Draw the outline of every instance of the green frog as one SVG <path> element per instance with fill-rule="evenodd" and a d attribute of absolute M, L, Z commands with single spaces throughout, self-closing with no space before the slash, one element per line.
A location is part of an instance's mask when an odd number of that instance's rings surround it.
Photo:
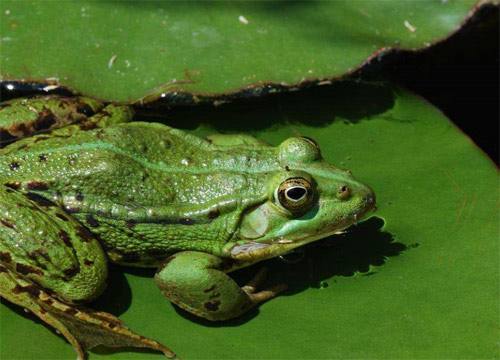
<path fill-rule="evenodd" d="M 1 297 L 28 310 L 61 333 L 75 349 L 79 358 L 85 358 L 87 349 L 97 345 L 145 347 L 161 351 L 171 359 L 176 355 L 163 344 L 135 333 L 112 314 L 93 310 L 82 305 L 97 298 L 105 288 L 109 262 L 130 266 L 156 268 L 155 282 L 166 298 L 188 312 L 209 320 L 218 321 L 235 318 L 286 289 L 284 284 L 261 288 L 264 272 L 260 271 L 250 283 L 241 287 L 228 275 L 231 271 L 288 253 L 296 248 L 341 231 L 359 220 L 375 206 L 375 196 L 370 188 L 355 180 L 349 171 L 342 170 L 323 160 L 317 143 L 308 137 L 292 137 L 273 147 L 247 135 L 213 135 L 203 139 L 159 123 L 133 121 L 133 111 L 130 107 L 101 103 L 90 98 L 46 96 L 27 99 L 22 98 L 3 103 L 0 109 L 0 291 Z"/>

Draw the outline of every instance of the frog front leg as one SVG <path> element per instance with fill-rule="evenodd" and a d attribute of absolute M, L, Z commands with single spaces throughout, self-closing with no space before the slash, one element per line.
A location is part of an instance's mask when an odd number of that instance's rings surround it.
<path fill-rule="evenodd" d="M 228 320 L 239 316 L 258 304 L 275 296 L 280 292 L 286 289 L 285 285 L 281 284 L 262 291 L 256 291 L 265 273 L 261 272 L 246 286 L 241 287 L 230 277 L 225 273 L 228 269 L 226 260 L 211 254 L 192 251 L 184 251 L 169 257 L 156 273 L 155 279 L 163 294 L 172 302 L 189 312 L 212 321 Z"/>

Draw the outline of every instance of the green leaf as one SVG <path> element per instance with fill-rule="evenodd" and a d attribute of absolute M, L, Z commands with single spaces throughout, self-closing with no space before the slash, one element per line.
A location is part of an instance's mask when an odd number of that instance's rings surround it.
<path fill-rule="evenodd" d="M 271 261 L 272 281 L 287 281 L 292 288 L 289 292 L 262 305 L 258 311 L 234 322 L 211 325 L 194 321 L 165 301 L 151 279 L 152 272 L 128 270 L 125 277 L 116 268 L 110 283 L 110 289 L 96 306 L 119 315 L 135 331 L 162 341 L 173 349 L 184 359 L 233 359 L 237 358 L 270 359 L 384 358 L 403 359 L 498 358 L 499 283 L 498 260 L 498 171 L 488 158 L 436 109 L 421 99 L 403 90 L 376 84 L 349 83 L 341 82 L 334 86 L 314 89 L 252 102 L 194 109 L 177 110 L 168 115 L 172 123 L 197 128 L 196 133 L 204 134 L 214 130 L 194 120 L 202 118 L 220 131 L 248 131 L 275 145 L 290 135 L 303 134 L 317 140 L 326 159 L 340 166 L 351 169 L 356 177 L 372 186 L 377 195 L 378 209 L 376 216 L 341 237 L 328 239 L 306 249 L 305 259 L 296 264 L 284 264 L 276 259 Z M 3 358 L 74 358 L 71 347 L 60 338 L 2 305 L 0 311 L 2 322 L 0 352 Z M 158 354 L 120 352 L 109 354 L 102 351 L 91 354 L 91 359 L 162 359 Z M 243 279 L 257 268 L 251 268 L 239 275 Z"/>
<path fill-rule="evenodd" d="M 68 87 L 86 95 L 107 100 L 134 101 L 149 95 L 183 92 L 201 95 L 220 95 L 272 84 L 270 92 L 281 86 L 295 86 L 319 79 L 339 77 L 353 71 L 369 58 L 388 48 L 420 49 L 444 38 L 459 28 L 475 4 L 476 0 L 446 1 L 399 1 L 347 0 L 343 1 L 271 2 L 264 1 L 248 2 L 233 1 L 217 2 L 97 1 L 5 1 L 0 2 L 0 61 L 1 75 L 4 79 L 50 81 Z"/>

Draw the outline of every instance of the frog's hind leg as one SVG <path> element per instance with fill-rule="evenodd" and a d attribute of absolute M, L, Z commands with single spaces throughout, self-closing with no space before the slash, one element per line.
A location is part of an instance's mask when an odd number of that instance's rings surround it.
<path fill-rule="evenodd" d="M 175 354 L 165 346 L 155 341 L 141 336 L 129 330 L 119 319 L 108 313 L 95 311 L 79 306 L 67 304 L 62 302 L 38 286 L 24 279 L 19 275 L 0 265 L 0 296 L 13 303 L 18 305 L 31 312 L 66 338 L 77 353 L 78 359 L 86 359 L 85 349 L 100 345 L 123 347 L 124 346 L 145 347 L 160 351 L 170 358 L 175 358 Z"/>
<path fill-rule="evenodd" d="M 94 99 L 83 97 L 64 97 L 51 95 L 53 96 L 42 96 L 28 99 L 24 98 L 15 99 L 0 103 L 0 148 L 21 138 L 61 128 L 60 135 L 80 129 L 87 130 L 99 127 L 104 127 L 120 123 L 131 121 L 134 114 L 131 107 L 110 104 L 106 105 Z"/>
<path fill-rule="evenodd" d="M 20 98 L 0 103 L 0 148 L 19 139 L 38 133 L 56 129 L 71 124 L 85 124 L 91 116 L 95 114 L 103 108 L 103 104 L 90 98 L 80 97 L 42 96 L 33 98 Z"/>
<path fill-rule="evenodd" d="M 0 186 L 0 296 L 32 312 L 42 320 L 57 329 L 73 346 L 82 359 L 86 349 L 99 345 L 115 347 L 144 347 L 161 351 L 168 357 L 175 357 L 174 353 L 159 343 L 136 334 L 123 325 L 119 319 L 110 314 L 91 310 L 77 304 L 97 297 L 104 288 L 107 270 L 105 256 L 98 241 L 74 219 L 50 201 L 34 193 L 23 194 L 11 188 Z"/>
<path fill-rule="evenodd" d="M 68 330 L 63 324 L 40 304 L 41 299 L 47 301 L 52 298 L 40 290 L 37 286 L 27 282 L 18 275 L 0 264 L 0 296 L 10 302 L 22 307 L 27 311 L 30 311 L 44 322 L 52 327 L 62 334 L 71 345 L 77 353 L 78 359 L 85 359 L 85 354 L 84 350 L 78 341 Z"/>

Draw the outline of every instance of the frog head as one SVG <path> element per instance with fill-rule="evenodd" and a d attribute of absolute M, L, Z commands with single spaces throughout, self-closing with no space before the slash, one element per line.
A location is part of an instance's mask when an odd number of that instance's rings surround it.
<path fill-rule="evenodd" d="M 236 240 L 238 244 L 231 248 L 231 256 L 237 260 L 250 261 L 277 256 L 285 253 L 297 247 L 339 232 L 360 220 L 366 214 L 375 208 L 375 195 L 370 188 L 354 179 L 350 172 L 338 168 L 323 160 L 319 147 L 312 139 L 301 137 L 294 137 L 286 140 L 278 147 L 280 170 L 269 174 L 266 200 L 250 209 L 243 214 Z"/>

